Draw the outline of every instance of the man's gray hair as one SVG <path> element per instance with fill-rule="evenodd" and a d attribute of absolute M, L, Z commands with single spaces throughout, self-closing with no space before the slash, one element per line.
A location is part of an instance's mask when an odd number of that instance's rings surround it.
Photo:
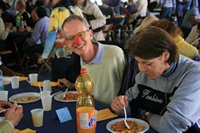
<path fill-rule="evenodd" d="M 75 15 L 72 15 L 70 16 L 64 20 L 64 21 L 62 25 L 62 29 L 63 29 L 65 24 L 71 22 L 69 21 L 78 20 L 83 23 L 86 28 L 89 29 L 89 24 L 88 23 L 83 17 Z"/>

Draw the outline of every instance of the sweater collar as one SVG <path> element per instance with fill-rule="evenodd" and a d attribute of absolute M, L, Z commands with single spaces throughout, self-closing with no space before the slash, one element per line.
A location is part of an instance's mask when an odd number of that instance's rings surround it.
<path fill-rule="evenodd" d="M 167 77 L 168 77 L 173 74 L 176 70 L 178 66 L 178 62 L 174 62 L 176 63 L 172 63 L 171 66 L 160 76 Z"/>
<path fill-rule="evenodd" d="M 96 55 L 94 59 L 89 63 L 88 64 L 100 64 L 103 56 L 103 50 L 104 52 L 103 44 L 99 43 L 97 43 L 98 47 Z M 83 63 L 85 62 L 81 59 L 81 64 L 85 64 L 87 63 Z"/>

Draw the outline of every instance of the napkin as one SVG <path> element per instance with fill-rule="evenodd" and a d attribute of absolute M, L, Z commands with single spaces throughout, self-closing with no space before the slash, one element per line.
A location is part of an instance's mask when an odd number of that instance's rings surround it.
<path fill-rule="evenodd" d="M 32 86 L 39 87 L 38 85 L 40 85 L 40 87 L 43 87 L 43 82 L 34 82 L 33 81 Z M 57 86 L 57 82 L 52 82 L 50 83 L 52 87 L 53 87 Z"/>
<path fill-rule="evenodd" d="M 99 110 L 97 113 L 97 122 L 100 121 L 112 118 L 119 116 L 115 114 L 110 111 L 110 109 L 101 109 L 103 110 Z"/>
<path fill-rule="evenodd" d="M 32 130 L 32 129 L 27 128 L 23 130 L 14 129 L 14 133 L 36 133 L 36 130 Z"/>
<path fill-rule="evenodd" d="M 20 75 L 19 80 L 21 81 L 28 80 L 28 77 L 21 77 Z"/>

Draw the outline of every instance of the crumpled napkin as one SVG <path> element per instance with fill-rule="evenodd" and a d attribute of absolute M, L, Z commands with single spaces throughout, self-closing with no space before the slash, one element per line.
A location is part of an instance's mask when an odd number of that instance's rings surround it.
<path fill-rule="evenodd" d="M 110 111 L 110 109 L 101 109 L 103 110 L 99 110 L 97 113 L 97 122 L 100 121 L 112 118 L 119 116 L 115 114 Z"/>
<path fill-rule="evenodd" d="M 32 130 L 32 129 L 27 128 L 23 130 L 14 129 L 14 133 L 36 133 L 36 130 Z"/>

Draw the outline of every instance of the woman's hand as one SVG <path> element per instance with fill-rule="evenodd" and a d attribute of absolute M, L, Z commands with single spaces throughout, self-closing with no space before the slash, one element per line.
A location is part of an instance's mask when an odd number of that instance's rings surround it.
<path fill-rule="evenodd" d="M 126 96 L 117 96 L 119 97 L 115 97 L 115 98 L 111 104 L 111 106 L 112 110 L 113 110 L 117 113 L 123 113 L 123 108 L 128 106 L 128 97 Z"/>

